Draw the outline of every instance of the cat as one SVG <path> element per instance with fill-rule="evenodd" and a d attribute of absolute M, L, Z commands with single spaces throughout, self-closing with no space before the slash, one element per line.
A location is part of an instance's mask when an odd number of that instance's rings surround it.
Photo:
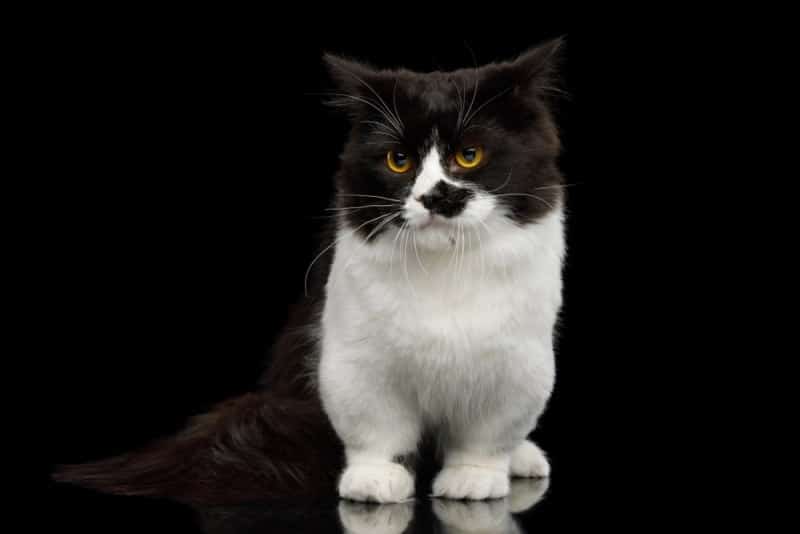
<path fill-rule="evenodd" d="M 559 38 L 531 49 L 514 60 L 448 72 L 419 73 L 406 70 L 380 70 L 354 60 L 326 54 L 324 60 L 335 86 L 328 103 L 347 114 L 351 127 L 335 178 L 334 221 L 306 275 L 306 291 L 273 349 L 271 363 L 256 391 L 226 402 L 191 420 L 185 431 L 136 452 L 93 463 L 58 467 L 54 476 L 59 480 L 120 494 L 165 496 L 196 503 L 224 503 L 250 499 L 322 494 L 337 487 L 340 498 L 387 503 L 406 501 L 414 496 L 415 480 L 408 463 L 424 435 L 434 435 L 443 464 L 432 485 L 434 497 L 480 500 L 507 496 L 511 477 L 548 477 L 550 469 L 546 456 L 527 436 L 533 431 L 553 389 L 555 374 L 553 337 L 561 302 L 565 199 L 563 179 L 557 165 L 560 143 L 551 107 L 554 79 L 563 41 Z"/>

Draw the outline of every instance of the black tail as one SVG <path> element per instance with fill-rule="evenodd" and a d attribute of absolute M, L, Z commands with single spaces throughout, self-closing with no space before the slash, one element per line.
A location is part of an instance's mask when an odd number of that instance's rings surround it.
<path fill-rule="evenodd" d="M 186 429 L 176 436 L 161 440 L 139 451 L 89 464 L 59 466 L 54 475 L 55 480 L 115 494 L 166 497 L 194 504 L 224 504 L 282 498 L 316 497 L 333 491 L 336 477 L 341 467 L 342 455 L 341 447 L 317 398 L 303 399 L 282 398 L 268 392 L 250 393 L 221 403 L 210 412 L 193 418 Z"/>

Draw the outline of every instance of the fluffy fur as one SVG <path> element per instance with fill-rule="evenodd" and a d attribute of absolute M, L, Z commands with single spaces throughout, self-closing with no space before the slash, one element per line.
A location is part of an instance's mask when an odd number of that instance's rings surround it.
<path fill-rule="evenodd" d="M 452 72 L 416 73 L 404 70 L 385 71 L 330 55 L 325 59 L 337 87 L 329 103 L 346 112 L 352 126 L 336 178 L 335 223 L 308 272 L 307 297 L 296 307 L 290 324 L 275 347 L 273 361 L 260 390 L 196 420 L 184 434 L 137 453 L 99 463 L 60 469 L 58 478 L 118 493 L 172 496 L 192 501 L 225 502 L 223 485 L 246 486 L 268 497 L 333 486 L 343 455 L 347 465 L 337 480 L 340 496 L 358 501 L 401 502 L 414 495 L 414 475 L 403 460 L 415 452 L 424 433 L 435 437 L 444 464 L 432 487 L 434 495 L 457 499 L 501 498 L 509 493 L 509 476 L 539 477 L 550 474 L 546 457 L 527 437 L 545 407 L 554 384 L 553 329 L 561 303 L 561 266 L 564 255 L 562 179 L 556 164 L 559 142 L 548 99 L 560 40 L 533 49 L 514 61 Z M 482 148 L 483 160 L 472 170 L 458 166 L 456 155 L 466 147 Z M 406 173 L 396 173 L 385 165 L 388 151 L 403 152 L 413 164 Z"/>
<path fill-rule="evenodd" d="M 546 476 L 550 469 L 540 449 L 525 440 L 542 412 L 554 384 L 553 329 L 561 302 L 561 263 L 564 255 L 562 197 L 556 162 L 558 141 L 542 90 L 547 84 L 557 43 L 550 43 L 508 63 L 452 73 L 383 72 L 337 58 L 327 58 L 341 91 L 335 103 L 349 110 L 354 126 L 337 179 L 342 213 L 323 311 L 319 385 L 324 407 L 346 448 L 347 464 L 338 489 L 341 497 L 399 503 L 413 495 L 412 475 L 397 459 L 415 452 L 424 431 L 436 435 L 445 463 L 433 485 L 433 495 L 458 499 L 502 498 L 509 492 L 509 475 Z M 389 150 L 400 150 L 414 161 L 414 171 L 397 175 L 382 162 Z M 485 159 L 475 169 L 461 169 L 454 158 L 459 149 L 481 146 Z"/>

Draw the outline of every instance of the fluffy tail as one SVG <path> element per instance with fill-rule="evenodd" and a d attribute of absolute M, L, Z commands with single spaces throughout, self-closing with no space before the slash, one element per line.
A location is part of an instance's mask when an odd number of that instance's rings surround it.
<path fill-rule="evenodd" d="M 194 504 L 225 504 L 281 498 L 316 497 L 333 491 L 342 458 L 341 447 L 317 399 L 293 399 L 278 397 L 267 392 L 245 394 L 222 403 L 206 414 L 194 417 L 184 431 L 173 437 L 161 440 L 139 451 L 89 464 L 59 466 L 54 475 L 55 480 L 115 494 L 164 497 Z"/>

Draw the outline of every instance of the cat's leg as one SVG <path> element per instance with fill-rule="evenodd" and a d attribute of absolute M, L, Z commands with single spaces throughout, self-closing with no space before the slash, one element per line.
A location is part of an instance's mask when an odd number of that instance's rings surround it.
<path fill-rule="evenodd" d="M 320 375 L 320 388 L 325 408 L 336 431 L 345 446 L 347 465 L 340 479 L 338 488 L 340 497 L 357 501 L 370 501 L 382 503 L 398 503 L 408 499 L 414 495 L 414 480 L 408 469 L 396 460 L 400 457 L 415 452 L 421 434 L 419 417 L 404 400 L 399 388 L 393 387 L 382 378 L 375 379 L 382 375 L 366 363 L 351 363 L 359 360 L 340 360 L 334 364 L 331 358 L 331 365 L 326 366 L 324 359 Z"/>
<path fill-rule="evenodd" d="M 535 419 L 527 416 L 524 422 L 520 419 L 518 410 L 511 406 L 496 405 L 492 411 L 481 416 L 465 414 L 450 422 L 441 437 L 444 451 L 443 467 L 434 482 L 433 491 L 434 496 L 455 499 L 465 499 L 478 500 L 500 498 L 507 496 L 510 488 L 510 472 L 513 452 L 523 441 L 527 432 L 532 429 Z"/>
<path fill-rule="evenodd" d="M 381 503 L 397 503 L 406 501 L 414 495 L 414 480 L 407 468 L 397 461 L 397 457 L 415 451 L 420 431 L 407 421 L 395 420 L 397 426 L 393 428 L 379 424 L 373 424 L 369 431 L 372 435 L 367 439 L 349 440 L 345 442 L 347 465 L 341 477 L 338 488 L 340 497 L 357 501 L 369 501 Z"/>
<path fill-rule="evenodd" d="M 511 473 L 518 476 L 542 476 L 547 474 L 547 464 L 543 454 L 533 443 L 526 441 L 526 437 L 534 428 L 552 389 L 553 377 L 551 352 L 531 342 L 526 351 L 505 355 L 503 361 L 511 363 L 506 367 L 496 365 L 485 368 L 481 381 L 496 384 L 494 388 L 465 387 L 461 389 L 469 396 L 451 405 L 452 415 L 443 434 L 444 466 L 434 481 L 433 494 L 440 497 L 477 500 L 506 497 L 509 493 Z"/>
<path fill-rule="evenodd" d="M 510 472 L 512 477 L 537 478 L 549 477 L 550 471 L 550 465 L 544 453 L 536 444 L 529 440 L 526 440 L 519 444 L 511 455 Z"/>
<path fill-rule="evenodd" d="M 505 497 L 509 492 L 510 484 L 509 475 L 516 477 L 549 477 L 550 468 L 544 453 L 532 442 L 517 436 L 511 447 L 504 439 L 495 442 L 479 441 L 467 442 L 455 448 L 450 448 L 445 452 L 444 466 L 434 482 L 434 496 L 458 499 L 488 499 Z"/>

